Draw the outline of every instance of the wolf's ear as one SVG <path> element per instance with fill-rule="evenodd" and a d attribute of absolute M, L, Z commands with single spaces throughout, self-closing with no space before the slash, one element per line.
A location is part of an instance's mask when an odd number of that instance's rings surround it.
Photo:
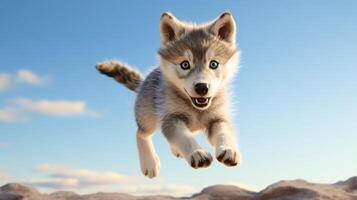
<path fill-rule="evenodd" d="M 172 41 L 178 38 L 178 37 L 183 31 L 183 27 L 181 22 L 174 17 L 171 13 L 167 12 L 166 12 L 162 14 L 160 21 L 160 33 L 161 43 L 162 45 L 166 45 L 167 43 Z"/>
<path fill-rule="evenodd" d="M 236 25 L 233 17 L 231 13 L 229 12 L 224 12 L 224 13 L 220 15 L 220 17 L 213 22 L 210 26 L 209 29 L 213 34 L 217 36 L 221 39 L 232 44 L 233 45 L 235 45 L 236 31 Z"/>

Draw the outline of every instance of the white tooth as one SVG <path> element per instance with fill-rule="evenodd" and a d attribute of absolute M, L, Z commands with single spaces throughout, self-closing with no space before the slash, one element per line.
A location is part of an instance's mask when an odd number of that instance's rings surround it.
<path fill-rule="evenodd" d="M 197 98 L 195 100 L 196 104 L 207 104 L 208 102 L 208 98 L 205 98 L 205 102 L 199 102 Z"/>

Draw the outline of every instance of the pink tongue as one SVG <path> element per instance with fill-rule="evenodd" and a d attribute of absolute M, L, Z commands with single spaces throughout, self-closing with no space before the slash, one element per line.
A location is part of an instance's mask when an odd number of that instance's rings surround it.
<path fill-rule="evenodd" d="M 197 101 L 200 103 L 206 103 L 206 99 L 204 98 L 197 98 Z"/>

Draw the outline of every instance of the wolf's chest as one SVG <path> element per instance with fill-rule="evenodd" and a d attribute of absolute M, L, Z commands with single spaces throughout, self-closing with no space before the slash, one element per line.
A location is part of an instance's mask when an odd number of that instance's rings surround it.
<path fill-rule="evenodd" d="M 203 119 L 199 117 L 201 116 L 191 116 L 190 119 L 190 123 L 188 125 L 189 130 L 193 132 L 201 130 L 206 128 L 205 124 L 207 124 L 202 120 Z"/>

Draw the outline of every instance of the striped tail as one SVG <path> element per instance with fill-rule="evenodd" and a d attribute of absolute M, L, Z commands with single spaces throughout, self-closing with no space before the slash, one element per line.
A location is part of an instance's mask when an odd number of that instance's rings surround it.
<path fill-rule="evenodd" d="M 137 90 L 139 86 L 144 79 L 142 75 L 138 72 L 127 66 L 121 63 L 112 61 L 107 61 L 109 62 L 105 62 L 97 64 L 96 67 L 99 72 L 113 78 L 118 82 L 122 84 L 129 89 L 135 92 L 137 92 Z"/>

